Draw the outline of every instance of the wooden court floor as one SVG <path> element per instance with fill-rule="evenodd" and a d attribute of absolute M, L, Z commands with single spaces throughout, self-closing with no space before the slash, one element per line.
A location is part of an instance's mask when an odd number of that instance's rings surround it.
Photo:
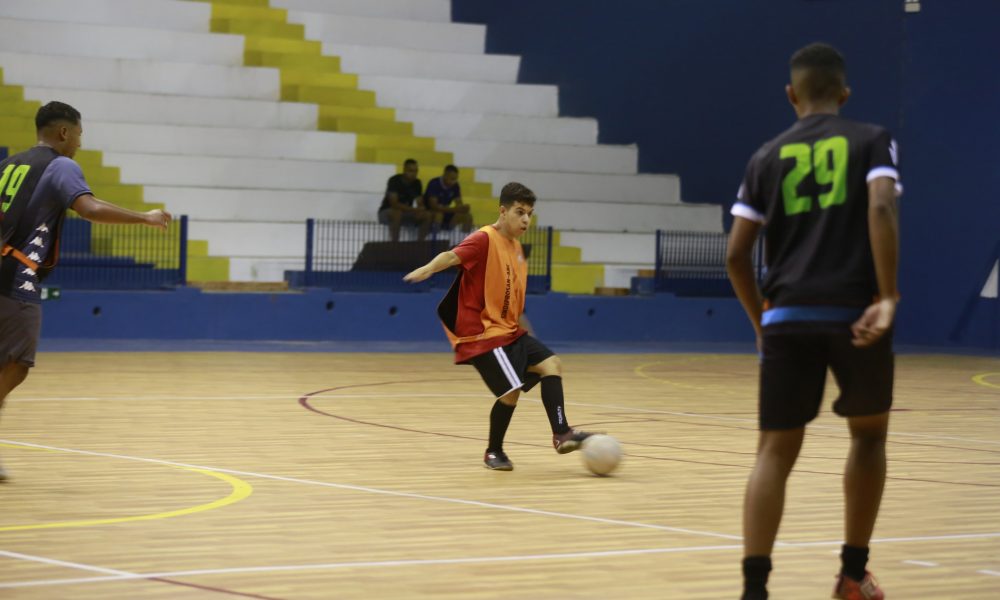
<path fill-rule="evenodd" d="M 447 354 L 195 353 L 51 353 L 42 355 L 29 380 L 11 396 L 0 423 L 0 459 L 12 476 L 0 489 L 0 599 L 205 599 L 456 598 L 732 599 L 738 597 L 742 492 L 755 449 L 755 357 L 717 354 L 564 355 L 568 415 L 572 424 L 613 434 L 623 442 L 627 456 L 614 478 L 588 476 L 576 455 L 556 455 L 537 391 L 525 396 L 515 413 L 506 448 L 517 468 L 508 474 L 481 468 L 490 399 L 471 367 L 453 367 Z M 1000 599 L 1000 362 L 996 358 L 906 355 L 898 359 L 897 398 L 889 446 L 889 478 L 870 565 L 892 599 Z M 829 598 L 841 536 L 841 470 L 847 447 L 844 424 L 829 412 L 830 383 L 823 415 L 812 427 L 791 485 L 771 585 L 773 599 Z"/>

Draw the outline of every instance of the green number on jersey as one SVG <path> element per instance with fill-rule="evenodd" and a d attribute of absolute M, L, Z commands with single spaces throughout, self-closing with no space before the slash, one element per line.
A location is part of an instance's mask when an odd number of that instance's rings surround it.
<path fill-rule="evenodd" d="M 12 164 L 7 166 L 0 176 L 0 200 L 3 200 L 0 206 L 0 212 L 6 213 L 18 191 L 27 173 L 30 169 L 30 165 L 21 165 L 17 166 Z M 7 199 L 3 201 L 5 195 Z"/>
<path fill-rule="evenodd" d="M 792 169 L 783 179 L 782 186 L 785 213 L 789 216 L 810 211 L 812 207 L 812 197 L 798 195 L 798 185 L 812 172 L 817 184 L 832 186 L 829 191 L 818 195 L 819 206 L 823 209 L 846 202 L 847 186 L 848 143 L 843 135 L 816 141 L 811 148 L 808 144 L 799 143 L 782 146 L 779 152 L 780 159 L 794 158 L 796 162 Z"/>

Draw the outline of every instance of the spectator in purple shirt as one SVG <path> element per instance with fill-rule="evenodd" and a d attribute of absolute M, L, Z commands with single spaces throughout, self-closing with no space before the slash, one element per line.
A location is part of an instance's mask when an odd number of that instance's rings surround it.
<path fill-rule="evenodd" d="M 434 216 L 434 222 L 439 224 L 445 229 L 449 229 L 455 226 L 460 226 L 465 233 L 471 232 L 473 224 L 469 206 L 462 201 L 460 184 L 458 183 L 459 171 L 454 165 L 448 165 L 441 176 L 430 181 L 424 194 L 425 201 L 428 209 Z"/>

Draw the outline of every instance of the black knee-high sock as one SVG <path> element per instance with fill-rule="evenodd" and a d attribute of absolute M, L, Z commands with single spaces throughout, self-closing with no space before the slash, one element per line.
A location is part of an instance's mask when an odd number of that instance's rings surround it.
<path fill-rule="evenodd" d="M 869 548 L 864 548 L 845 545 L 842 546 L 841 558 L 842 564 L 841 573 L 859 582 L 864 579 L 866 567 L 869 556 Z"/>
<path fill-rule="evenodd" d="M 743 559 L 742 568 L 744 579 L 744 590 L 741 600 L 767 600 L 768 596 L 766 586 L 772 566 L 770 557 L 764 556 L 750 556 Z"/>
<path fill-rule="evenodd" d="M 561 376 L 548 376 L 542 378 L 540 381 L 542 401 L 547 413 L 553 433 L 558 434 L 564 433 L 570 429 L 565 415 L 562 381 Z"/>
<path fill-rule="evenodd" d="M 502 451 L 503 441 L 514 411 L 516 405 L 513 406 L 505 404 L 497 400 L 492 408 L 490 416 L 489 445 L 487 451 L 497 452 Z"/>

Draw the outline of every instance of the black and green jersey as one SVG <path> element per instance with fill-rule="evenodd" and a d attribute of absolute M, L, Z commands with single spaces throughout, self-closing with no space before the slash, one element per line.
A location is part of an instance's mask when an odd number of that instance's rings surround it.
<path fill-rule="evenodd" d="M 766 274 L 761 288 L 771 306 L 813 305 L 864 306 L 870 303 L 878 291 L 868 233 L 868 181 L 884 176 L 896 180 L 897 194 L 901 192 L 896 143 L 886 129 L 876 125 L 853 121 L 834 115 L 823 114 L 805 117 L 759 149 L 750 160 L 731 214 L 764 224 Z"/>

